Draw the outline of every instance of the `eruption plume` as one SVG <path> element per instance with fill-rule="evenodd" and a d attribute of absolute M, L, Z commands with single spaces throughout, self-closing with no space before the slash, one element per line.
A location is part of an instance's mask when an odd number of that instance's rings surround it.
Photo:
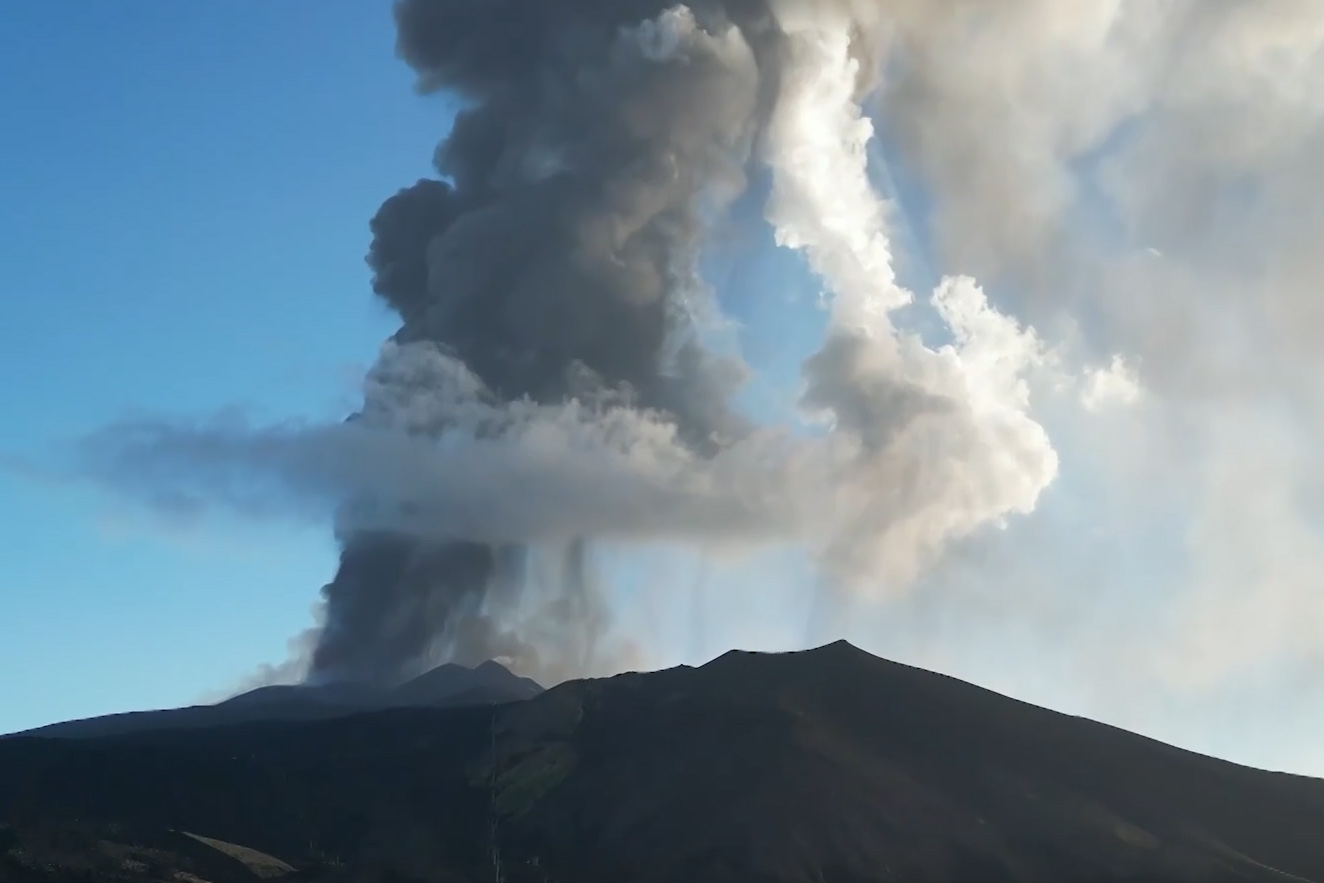
<path fill-rule="evenodd" d="M 696 262 L 707 212 L 717 211 L 741 189 L 762 99 L 754 47 L 770 23 L 760 10 L 664 8 L 657 4 L 577 3 L 560 7 L 408 1 L 397 6 L 401 50 L 428 88 L 453 90 L 471 102 L 436 155 L 438 169 L 449 181 L 422 181 L 385 202 L 372 224 L 374 288 L 402 317 L 398 343 L 462 365 L 469 392 L 493 405 L 522 401 L 547 405 L 612 396 L 663 412 L 690 449 L 708 450 L 741 427 L 726 405 L 728 378 L 736 374 L 700 349 L 686 326 L 686 297 L 697 297 Z M 413 537 L 349 527 L 339 573 L 325 590 L 329 622 L 312 660 L 312 675 L 397 679 L 441 643 L 443 652 L 464 662 L 509 655 L 526 668 L 586 664 L 598 635 L 601 602 L 593 582 L 582 536 L 565 536 L 557 606 L 580 630 L 572 661 L 540 661 L 532 647 L 492 619 L 490 592 L 498 580 L 518 594 L 525 555 L 518 545 L 496 545 L 461 536 Z M 443 406 L 420 425 L 391 406 L 400 384 L 421 383 L 423 399 L 436 392 L 428 377 L 394 375 L 369 394 L 363 419 L 378 428 L 438 436 L 460 416 Z"/>
<path fill-rule="evenodd" d="M 845 628 L 832 610 L 863 599 L 886 600 L 890 618 L 875 631 L 895 656 L 962 671 L 915 623 L 938 617 L 959 630 L 1031 627 L 1035 652 L 1073 659 L 1067 696 L 1091 695 L 1110 707 L 1085 709 L 1136 727 L 1137 688 L 1195 692 L 1248 671 L 1320 671 L 1321 597 L 1311 586 L 1324 562 L 1315 449 L 1324 399 L 1318 352 L 1324 184 L 1324 7 L 1302 0 L 1119 2 L 1115 0 L 576 0 L 403 0 L 396 5 L 400 52 L 426 89 L 457 96 L 463 107 L 435 155 L 437 174 L 389 197 L 371 221 L 373 288 L 402 321 L 365 379 L 362 409 L 343 425 L 147 422 L 116 424 L 84 441 L 79 468 L 139 499 L 334 520 L 342 548 L 307 677 L 395 682 L 437 661 L 500 658 L 547 682 L 659 659 L 640 630 L 616 627 L 627 606 L 600 556 L 657 543 L 697 550 L 703 576 L 678 604 L 711 641 L 723 583 L 710 563 L 735 551 L 794 549 L 809 562 L 818 638 Z M 801 363 L 794 421 L 768 418 L 742 396 L 768 369 L 718 341 L 731 293 L 705 280 L 705 260 L 726 248 L 729 232 L 772 236 L 822 301 L 781 326 L 786 354 Z M 757 331 L 779 308 L 773 292 L 746 298 L 739 323 Z"/>
<path fill-rule="evenodd" d="M 371 223 L 373 287 L 403 321 L 366 380 L 363 410 L 341 427 L 118 427 L 93 448 L 113 457 L 102 472 L 246 506 L 279 506 L 288 495 L 335 506 L 343 551 L 337 575 L 324 589 L 325 621 L 306 676 L 394 683 L 442 657 L 470 663 L 496 657 L 548 679 L 619 667 L 628 648 L 600 646 L 609 613 L 591 561 L 590 542 L 665 540 L 709 544 L 801 543 L 816 556 L 827 592 L 902 591 L 951 539 L 1031 509 L 1058 469 L 1047 435 L 1030 417 L 1026 373 L 1044 362 L 1035 334 L 993 310 L 971 279 L 946 279 L 931 300 L 953 339 L 938 348 L 895 326 L 891 315 L 915 299 L 896 281 L 883 204 L 870 182 L 867 150 L 873 131 L 859 104 L 874 80 L 877 19 L 828 2 L 807 10 L 752 1 L 674 6 L 588 2 L 541 5 L 405 0 L 396 6 L 401 51 L 427 88 L 449 90 L 468 102 L 436 156 L 440 179 L 420 181 L 387 200 Z M 831 427 L 816 436 L 755 424 L 730 404 L 747 366 L 705 348 L 699 317 L 713 308 L 697 267 L 712 225 L 745 190 L 751 167 L 772 172 L 767 214 L 781 245 L 802 251 L 832 297 L 823 347 L 806 362 L 802 404 Z M 540 559 L 542 630 L 517 625 L 514 614 L 530 605 L 531 558 Z"/>

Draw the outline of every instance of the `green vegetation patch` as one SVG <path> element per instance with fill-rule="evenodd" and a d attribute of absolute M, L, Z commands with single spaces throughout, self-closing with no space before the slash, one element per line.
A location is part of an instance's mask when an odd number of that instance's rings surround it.
<path fill-rule="evenodd" d="M 498 775 L 495 784 L 494 804 L 496 810 L 504 815 L 517 817 L 525 814 L 550 791 L 568 778 L 578 760 L 570 744 L 558 742 L 541 747 Z"/>

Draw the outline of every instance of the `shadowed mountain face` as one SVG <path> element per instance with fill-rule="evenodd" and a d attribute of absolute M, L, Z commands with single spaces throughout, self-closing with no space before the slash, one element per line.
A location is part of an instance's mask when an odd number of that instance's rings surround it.
<path fill-rule="evenodd" d="M 259 688 L 216 704 L 156 711 L 130 712 L 51 725 L 16 735 L 67 738 L 89 738 L 155 730 L 205 727 L 273 720 L 315 720 L 398 707 L 449 707 L 498 704 L 528 699 L 542 692 L 542 687 L 530 679 L 517 676 L 493 660 L 471 669 L 454 663 L 443 664 L 393 689 L 362 684 L 336 683 L 321 685 L 276 685 Z"/>
<path fill-rule="evenodd" d="M 706 666 L 564 684 L 527 701 L 495 707 L 393 709 L 323 721 L 279 722 L 79 740 L 18 738 L 0 744 L 0 845 L 14 879 L 64 880 L 67 866 L 107 863 L 107 849 L 145 849 L 178 831 L 196 835 L 177 844 L 222 843 L 234 854 L 261 855 L 264 869 L 288 863 L 290 879 L 492 881 L 492 829 L 504 880 L 573 883 L 879 883 L 883 881 L 1324 881 L 1324 782 L 1249 769 L 1178 750 L 1110 727 L 1029 706 L 955 680 L 880 660 L 842 643 L 803 653 L 775 655 L 731 653 Z M 208 880 L 197 856 L 157 846 L 162 866 Z"/>

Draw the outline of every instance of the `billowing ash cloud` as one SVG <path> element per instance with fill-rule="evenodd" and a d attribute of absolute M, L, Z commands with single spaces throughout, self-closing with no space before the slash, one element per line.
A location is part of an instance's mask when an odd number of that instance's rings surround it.
<path fill-rule="evenodd" d="M 449 181 L 422 181 L 385 202 L 372 224 L 374 288 L 401 315 L 400 345 L 438 344 L 471 374 L 485 401 L 553 403 L 610 393 L 665 412 L 679 435 L 698 451 L 741 429 L 724 404 L 731 378 L 740 376 L 697 348 L 685 324 L 686 299 L 699 296 L 694 269 L 706 217 L 740 191 L 764 96 L 756 52 L 769 53 L 769 16 L 761 8 L 665 8 L 661 3 L 474 3 L 434 1 L 398 3 L 399 48 L 426 88 L 452 90 L 470 102 L 437 152 L 437 168 Z M 405 539 L 392 530 L 346 529 L 341 569 L 325 590 L 329 620 L 313 661 L 312 675 L 397 679 L 440 643 L 463 662 L 507 654 L 529 667 L 545 666 L 517 636 L 502 633 L 484 608 L 493 582 L 522 582 L 519 546 L 470 541 L 461 530 Z M 584 571 L 584 537 L 567 536 L 562 602 L 592 608 L 600 604 Z M 401 427 L 379 402 L 393 393 L 368 390 L 364 420 L 434 436 L 459 416 L 442 412 L 431 425 Z M 492 499 L 488 520 L 521 493 L 502 497 L 495 486 L 473 496 Z M 576 495 L 561 489 L 547 503 Z"/>
<path fill-rule="evenodd" d="M 1029 416 L 1028 374 L 1049 370 L 1036 334 L 994 310 L 971 278 L 946 279 L 928 301 L 951 338 L 937 347 L 894 325 L 893 313 L 916 299 L 896 282 L 884 206 L 869 181 L 867 149 L 873 133 L 860 105 L 872 82 L 879 22 L 846 4 L 772 5 L 756 0 L 671 6 L 647 2 L 470 3 L 457 0 L 407 0 L 396 5 L 400 49 L 426 88 L 455 92 L 468 103 L 435 156 L 440 179 L 421 181 L 388 199 L 371 222 L 373 286 L 403 321 L 365 381 L 363 409 L 343 426 L 118 425 L 87 441 L 84 462 L 100 477 L 161 502 L 312 515 L 333 511 L 344 553 L 325 594 L 325 622 L 309 663 L 308 678 L 395 681 L 442 657 L 469 663 L 497 656 L 548 680 L 620 667 L 631 648 L 602 643 L 609 616 L 592 566 L 591 543 L 667 541 L 714 548 L 797 543 L 814 555 L 829 590 L 899 594 L 952 540 L 1032 509 L 1058 469 L 1046 432 Z M 804 365 L 803 409 L 823 426 L 817 432 L 756 425 L 730 405 L 748 368 L 704 348 L 698 317 L 714 308 L 696 267 L 709 231 L 759 165 L 772 173 L 766 216 L 782 245 L 802 252 L 830 295 L 830 319 L 821 350 Z"/>

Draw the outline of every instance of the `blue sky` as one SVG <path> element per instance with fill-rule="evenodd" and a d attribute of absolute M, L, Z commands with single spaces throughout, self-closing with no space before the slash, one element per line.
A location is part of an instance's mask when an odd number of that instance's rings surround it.
<path fill-rule="evenodd" d="M 367 222 L 383 197 L 423 175 L 446 118 L 442 100 L 414 95 L 409 71 L 393 56 L 393 27 L 386 3 L 177 3 L 166 0 L 97 4 L 58 0 L 7 2 L 0 34 L 0 193 L 0 375 L 0 452 L 29 456 L 128 413 L 204 415 L 234 404 L 271 417 L 341 415 L 353 402 L 355 375 L 394 325 L 371 296 L 366 268 Z M 209 522 L 206 530 L 165 529 L 122 512 L 89 491 L 26 481 L 0 470 L 0 623 L 0 731 L 115 710 L 185 703 L 235 682 L 257 663 L 283 659 L 286 639 L 308 625 L 317 588 L 330 577 L 335 552 L 328 531 Z"/>
<path fill-rule="evenodd" d="M 57 445 L 127 415 L 207 418 L 219 409 L 240 406 L 258 418 L 339 418 L 355 406 L 358 376 L 396 323 L 371 296 L 367 267 L 368 221 L 384 197 L 430 172 L 429 159 L 450 118 L 443 98 L 416 95 L 410 72 L 394 55 L 389 3 L 334 4 L 311 14 L 308 4 L 184 4 L 147 0 L 129 6 L 24 0 L 8 10 L 0 44 L 0 82 L 18 85 L 0 96 L 6 143 L 1 171 L 0 258 L 6 270 L 0 300 L 1 456 L 43 458 Z M 285 659 L 287 641 L 310 624 L 318 589 L 333 573 L 336 551 L 328 528 L 209 521 L 193 528 L 151 521 L 90 489 L 30 481 L 0 469 L 0 621 L 8 625 L 0 653 L 0 733 L 73 717 L 194 702 L 234 685 L 261 663 Z M 813 287 L 795 255 L 773 251 L 766 235 L 706 267 L 735 321 L 760 320 L 737 333 L 747 359 L 772 369 L 745 394 L 755 413 L 784 417 L 800 360 L 814 345 L 824 317 L 805 307 Z M 757 215 L 757 200 L 739 209 Z"/>

